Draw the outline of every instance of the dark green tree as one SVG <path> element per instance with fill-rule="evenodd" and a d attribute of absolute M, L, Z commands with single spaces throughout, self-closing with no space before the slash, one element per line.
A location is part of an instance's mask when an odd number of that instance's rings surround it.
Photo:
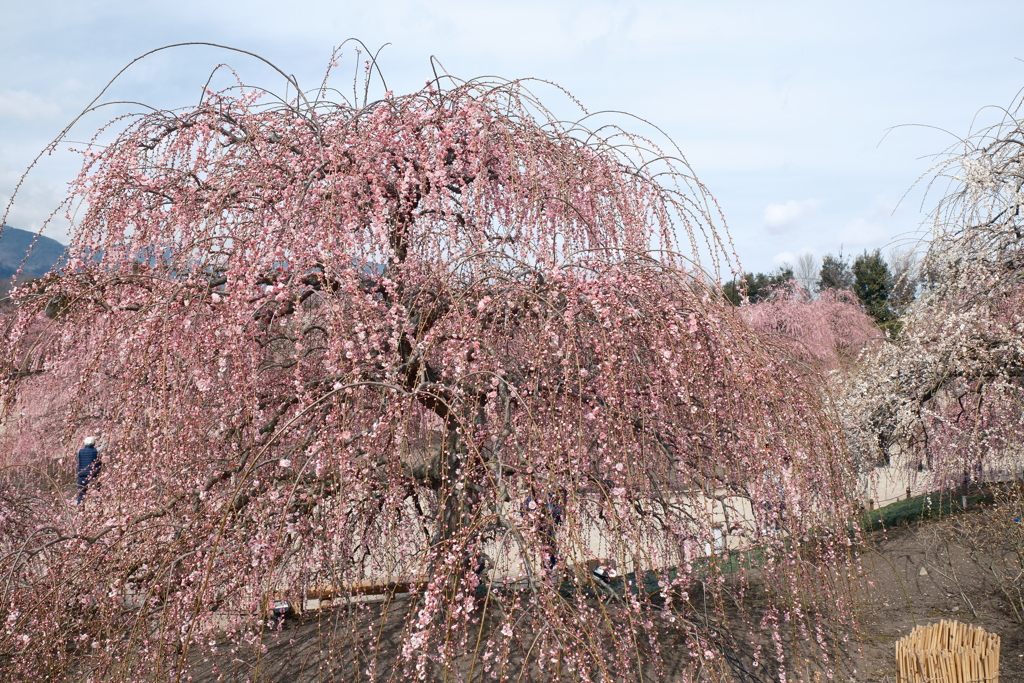
<path fill-rule="evenodd" d="M 890 323 L 895 317 L 889 303 L 889 298 L 893 285 L 892 275 L 888 265 L 878 249 L 871 252 L 866 251 L 854 260 L 852 271 L 854 279 L 854 291 L 873 319 L 880 324 Z"/>
<path fill-rule="evenodd" d="M 826 289 L 843 290 L 852 290 L 854 285 L 854 276 L 850 268 L 848 258 L 844 257 L 841 248 L 838 256 L 828 254 L 824 256 L 817 285 L 818 292 Z"/>
<path fill-rule="evenodd" d="M 723 286 L 723 293 L 728 300 L 735 305 L 739 305 L 742 299 L 745 290 L 750 302 L 755 303 L 762 301 L 769 297 L 773 289 L 794 280 L 794 272 L 790 266 L 785 265 L 774 271 L 767 273 L 743 273 L 742 282 L 734 279 Z"/>

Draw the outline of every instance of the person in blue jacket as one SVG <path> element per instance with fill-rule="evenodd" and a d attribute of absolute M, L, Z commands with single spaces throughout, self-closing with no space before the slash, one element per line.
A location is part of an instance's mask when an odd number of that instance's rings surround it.
<path fill-rule="evenodd" d="M 85 437 L 83 447 L 78 452 L 77 483 L 78 492 L 76 502 L 79 506 L 88 490 L 89 485 L 99 472 L 101 464 L 99 458 L 98 451 L 95 446 L 95 437 Z"/>

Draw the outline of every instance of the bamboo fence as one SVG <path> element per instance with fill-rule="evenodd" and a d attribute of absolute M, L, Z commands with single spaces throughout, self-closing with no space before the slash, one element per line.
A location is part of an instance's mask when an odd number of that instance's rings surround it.
<path fill-rule="evenodd" d="M 918 626 L 908 635 L 896 642 L 897 683 L 999 683 L 1000 637 L 959 622 L 943 620 L 929 626 Z"/>

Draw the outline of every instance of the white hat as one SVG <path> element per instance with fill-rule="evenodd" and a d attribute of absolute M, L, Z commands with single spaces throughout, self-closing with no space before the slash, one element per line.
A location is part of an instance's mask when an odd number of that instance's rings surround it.
<path fill-rule="evenodd" d="M 95 443 L 95 438 L 91 436 L 84 438 L 84 445 L 87 446 L 93 446 Z"/>

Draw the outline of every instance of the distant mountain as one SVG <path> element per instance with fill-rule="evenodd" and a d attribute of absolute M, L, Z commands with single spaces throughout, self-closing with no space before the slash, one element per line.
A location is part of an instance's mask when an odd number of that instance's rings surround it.
<path fill-rule="evenodd" d="M 20 267 L 23 271 L 22 280 L 43 276 L 57 265 L 64 253 L 66 246 L 46 236 L 39 236 L 34 248 L 32 244 L 37 238 L 35 233 L 14 228 L 10 226 L 4 226 L 0 238 L 0 281 L 9 280 Z M 31 246 L 32 250 L 27 259 L 25 257 Z"/>

